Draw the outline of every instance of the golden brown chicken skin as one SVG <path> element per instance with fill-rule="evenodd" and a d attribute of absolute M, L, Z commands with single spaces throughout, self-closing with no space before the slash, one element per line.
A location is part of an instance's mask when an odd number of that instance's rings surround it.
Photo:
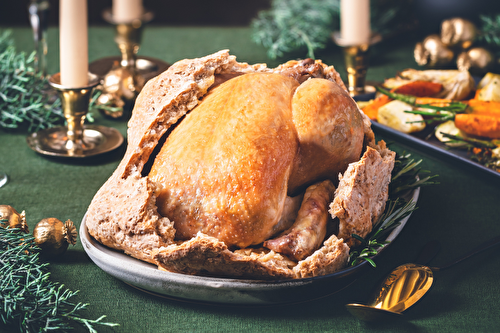
<path fill-rule="evenodd" d="M 259 244 L 280 232 L 279 223 L 287 195 L 312 183 L 328 178 L 337 181 L 339 172 L 344 171 L 348 163 L 358 160 L 363 146 L 363 123 L 356 105 L 344 90 L 335 83 L 324 79 L 310 79 L 301 85 L 296 79 L 278 74 L 254 73 L 237 76 L 215 87 L 203 99 L 170 134 L 154 162 L 148 177 L 157 187 L 157 204 L 160 214 L 174 221 L 177 239 L 188 240 L 199 232 L 215 237 L 228 245 L 242 248 L 255 244 Z"/>

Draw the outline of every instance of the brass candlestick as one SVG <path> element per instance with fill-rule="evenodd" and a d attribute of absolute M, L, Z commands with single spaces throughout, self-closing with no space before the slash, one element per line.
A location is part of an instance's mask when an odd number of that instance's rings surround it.
<path fill-rule="evenodd" d="M 100 109 L 104 114 L 113 118 L 120 118 L 129 115 L 136 97 L 142 89 L 146 81 L 167 69 L 169 65 L 161 60 L 145 57 L 138 58 L 137 54 L 140 47 L 144 26 L 152 20 L 153 16 L 152 12 L 147 12 L 140 18 L 126 23 L 116 22 L 113 17 L 111 10 L 108 9 L 103 12 L 103 18 L 109 23 L 115 25 L 115 41 L 121 54 L 121 57 L 109 57 L 98 60 L 90 64 L 89 68 L 91 72 L 99 74 L 102 78 L 102 94 L 98 100 L 98 104 L 105 104 L 113 106 L 119 110 L 111 112 L 104 108 Z"/>
<path fill-rule="evenodd" d="M 27 139 L 28 146 L 41 154 L 48 155 L 66 157 L 86 157 L 108 152 L 120 146 L 123 142 L 123 136 L 116 129 L 92 125 L 84 126 L 84 122 L 88 112 L 90 100 L 92 94 L 93 88 L 99 84 L 99 78 L 95 75 L 89 73 L 89 82 L 87 86 L 75 88 L 71 88 L 61 85 L 60 80 L 60 72 L 49 77 L 49 83 L 59 94 L 63 111 L 67 124 L 66 126 L 48 128 L 32 134 Z"/>
<path fill-rule="evenodd" d="M 342 40 L 339 33 L 334 33 L 332 37 L 336 44 L 342 47 L 343 51 L 347 74 L 347 86 L 351 96 L 355 96 L 368 93 L 371 93 L 375 91 L 374 87 L 366 84 L 366 77 L 369 66 L 369 50 L 371 45 L 377 43 L 381 40 L 381 36 L 377 34 L 372 34 L 369 42 L 356 45 L 351 45 Z"/>

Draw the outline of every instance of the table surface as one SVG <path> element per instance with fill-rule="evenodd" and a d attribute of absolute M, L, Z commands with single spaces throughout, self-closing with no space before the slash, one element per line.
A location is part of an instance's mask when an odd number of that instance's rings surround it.
<path fill-rule="evenodd" d="M 443 249 L 431 263 L 438 266 L 447 262 L 500 234 L 499 207 L 500 202 L 499 179 L 416 146 L 406 146 L 383 133 L 376 132 L 378 138 L 392 143 L 391 147 L 398 152 L 408 151 L 417 159 L 423 159 L 422 169 L 438 175 L 440 184 L 422 188 L 418 206 L 400 235 L 386 251 L 373 269 L 342 291 L 318 300 L 293 305 L 249 306 L 204 305 L 170 300 L 143 293 L 106 274 L 91 261 L 79 242 L 58 259 L 50 262 L 51 279 L 63 283 L 68 289 L 80 291 L 75 300 L 90 304 L 85 316 L 97 318 L 105 313 L 107 320 L 121 324 L 115 328 L 97 328 L 101 332 L 235 331 L 298 332 L 308 331 L 371 332 L 413 331 L 446 332 L 491 331 L 498 327 L 500 308 L 500 257 L 497 249 L 485 252 L 447 270 L 436 273 L 433 288 L 420 302 L 406 313 L 403 321 L 374 324 L 361 322 L 349 314 L 344 305 L 352 301 L 365 302 L 382 277 L 397 265 L 414 260 L 425 243 L 438 239 Z M 25 132 L 0 131 L 0 168 L 10 176 L 10 182 L 0 190 L 0 204 L 8 204 L 20 211 L 25 210 L 30 231 L 41 218 L 55 217 L 64 221 L 70 218 L 78 227 L 94 194 L 112 173 L 123 155 L 123 149 L 89 160 L 64 160 L 42 156 L 27 148 Z M 272 67 L 285 60 L 268 60 L 264 47 L 252 43 L 250 28 L 185 27 L 181 28 L 150 26 L 145 29 L 139 55 L 157 58 L 172 63 L 180 59 L 198 57 L 226 48 L 241 61 L 252 63 L 267 63 Z M 367 80 L 381 81 L 406 68 L 416 68 L 413 58 L 413 49 L 417 36 L 382 41 L 372 49 Z M 109 27 L 89 27 L 89 61 L 119 54 L 113 40 L 114 31 Z M 316 55 L 326 63 L 334 65 L 345 79 L 342 50 L 332 44 Z M 48 32 L 49 52 L 48 74 L 58 73 L 58 30 L 52 27 Z M 33 47 L 30 29 L 16 28 L 13 33 L 18 50 L 30 52 Z M 126 121 L 106 119 L 95 113 L 95 124 L 114 127 L 126 136 Z M 15 332 L 15 329 L 0 326 L 0 331 Z M 290 56 L 303 57 L 304 53 Z"/>

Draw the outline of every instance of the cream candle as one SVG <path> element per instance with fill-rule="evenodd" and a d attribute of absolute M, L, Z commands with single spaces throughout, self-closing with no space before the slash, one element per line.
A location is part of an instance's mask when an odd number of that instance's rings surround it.
<path fill-rule="evenodd" d="M 341 32 L 341 37 L 343 45 L 356 45 L 368 43 L 370 38 L 370 0 L 341 0 L 340 14 Z"/>
<path fill-rule="evenodd" d="M 113 20 L 117 23 L 129 23 L 135 19 L 139 19 L 143 14 L 144 8 L 143 10 L 143 5 L 142 0 L 113 0 L 112 5 L 112 10 Z"/>
<path fill-rule="evenodd" d="M 87 10 L 87 0 L 60 0 L 60 15 L 59 19 L 60 39 L 60 67 L 61 85 L 70 88 L 85 87 L 88 83 L 88 33 Z"/>

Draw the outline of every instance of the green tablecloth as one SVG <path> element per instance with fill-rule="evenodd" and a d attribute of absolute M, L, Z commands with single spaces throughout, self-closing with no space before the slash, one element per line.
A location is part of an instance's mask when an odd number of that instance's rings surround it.
<path fill-rule="evenodd" d="M 486 252 L 450 269 L 435 274 L 435 281 L 430 293 L 405 315 L 403 321 L 375 325 L 358 321 L 347 312 L 343 304 L 353 301 L 365 301 L 381 278 L 397 265 L 414 260 L 422 246 L 429 240 L 440 239 L 443 249 L 431 264 L 436 265 L 444 264 L 496 235 L 500 235 L 499 207 L 500 203 L 499 178 L 487 174 L 414 146 L 408 146 L 395 142 L 392 146 L 397 152 L 408 151 L 417 159 L 423 158 L 422 168 L 439 175 L 439 185 L 422 188 L 418 206 L 402 233 L 387 250 L 377 267 L 342 291 L 322 299 L 301 304 L 259 307 L 204 305 L 168 300 L 141 292 L 106 274 L 88 258 L 80 243 L 73 247 L 61 258 L 50 263 L 52 278 L 73 290 L 81 290 L 75 300 L 91 303 L 85 314 L 94 319 L 105 313 L 108 320 L 122 325 L 114 329 L 104 328 L 102 332 L 151 332 L 202 331 L 238 332 L 329 331 L 349 332 L 410 331 L 448 332 L 493 331 L 499 328 L 500 259 L 497 249 Z M 38 155 L 26 146 L 26 133 L 8 133 L 0 130 L 0 168 L 10 176 L 9 184 L 0 190 L 0 204 L 8 204 L 20 211 L 25 209 L 30 231 L 41 218 L 56 217 L 62 220 L 71 219 L 78 227 L 94 194 L 111 174 L 119 162 L 123 151 L 119 151 L 90 160 L 61 160 Z M 246 28 L 180 28 L 151 26 L 146 29 L 139 54 L 157 58 L 171 63 L 183 58 L 198 57 L 227 47 L 241 61 L 252 63 L 265 62 L 273 66 L 279 61 L 269 61 L 263 48 L 250 42 L 250 30 Z M 367 80 L 380 81 L 408 67 L 414 67 L 413 48 L 415 40 L 406 39 L 382 42 L 373 51 Z M 119 54 L 113 39 L 113 29 L 106 27 L 91 27 L 89 33 L 89 61 Z M 335 65 L 345 79 L 341 50 L 332 44 L 318 55 L 325 63 Z M 49 73 L 58 72 L 58 30 L 49 29 Z M 33 45 L 29 29 L 16 28 L 14 34 L 18 50 L 31 51 Z M 115 127 L 126 135 L 126 121 L 107 120 L 96 114 L 96 124 Z M 378 138 L 393 139 L 377 132 Z M 0 331 L 16 331 L 1 326 Z"/>

